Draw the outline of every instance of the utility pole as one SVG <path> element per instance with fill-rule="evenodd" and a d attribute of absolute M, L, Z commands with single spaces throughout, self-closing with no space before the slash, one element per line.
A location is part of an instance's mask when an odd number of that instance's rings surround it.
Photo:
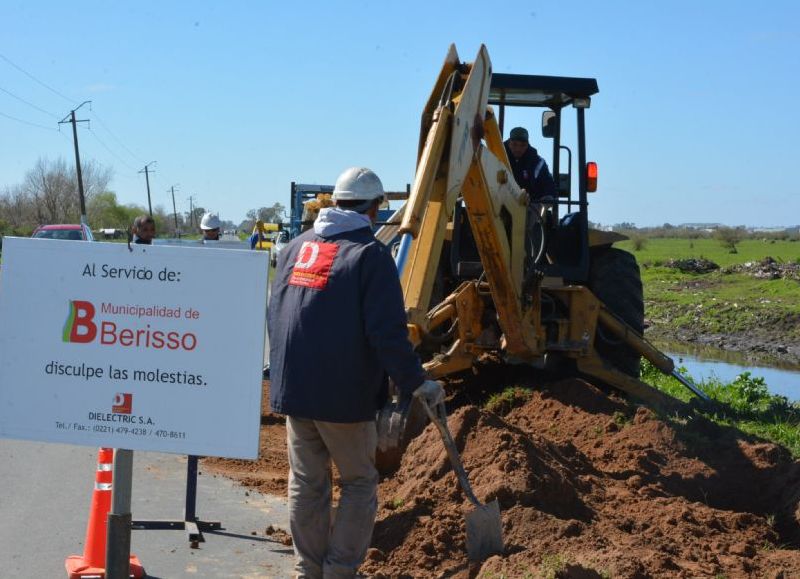
<path fill-rule="evenodd" d="M 148 200 L 148 208 L 150 217 L 152 217 L 152 209 L 150 189 L 149 180 L 149 172 L 155 172 L 150 170 L 149 171 L 149 166 L 156 163 L 156 160 L 147 164 L 143 169 L 138 172 L 140 173 L 144 173 L 146 177 L 147 192 Z"/>
<path fill-rule="evenodd" d="M 194 221 L 193 200 L 193 196 L 189 196 L 188 199 L 190 202 L 190 224 L 193 230 L 194 226 Z"/>
<path fill-rule="evenodd" d="M 178 223 L 174 192 L 175 186 L 174 184 L 170 189 L 172 196 L 173 209 L 174 215 L 174 219 L 176 235 L 180 238 L 180 233 L 178 229 Z"/>
<path fill-rule="evenodd" d="M 82 122 L 90 122 L 87 120 L 76 120 L 76 111 L 86 104 L 92 101 L 85 101 L 74 109 L 63 119 L 58 124 L 72 123 L 74 147 L 76 162 L 76 168 L 81 215 L 80 220 L 82 224 L 87 225 L 87 221 L 84 190 L 82 178 L 82 172 L 79 153 L 77 130 L 77 123 Z"/>

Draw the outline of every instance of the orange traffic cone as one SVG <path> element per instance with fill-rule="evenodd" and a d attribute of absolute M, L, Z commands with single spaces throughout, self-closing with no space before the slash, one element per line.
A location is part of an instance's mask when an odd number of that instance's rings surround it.
<path fill-rule="evenodd" d="M 113 448 L 100 448 L 98 452 L 98 462 L 94 488 L 90 510 L 83 555 L 73 555 L 66 558 L 65 565 L 69 579 L 78 579 L 86 577 L 105 577 L 105 563 L 107 528 L 107 517 L 111 509 L 112 489 Z M 132 555 L 130 559 L 130 577 L 139 578 L 144 577 L 144 569 L 136 556 Z"/>

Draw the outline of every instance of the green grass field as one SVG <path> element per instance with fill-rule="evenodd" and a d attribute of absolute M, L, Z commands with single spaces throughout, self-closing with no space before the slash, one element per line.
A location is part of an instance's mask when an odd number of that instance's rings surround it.
<path fill-rule="evenodd" d="M 671 258 L 705 257 L 724 267 L 747 262 L 759 261 L 768 256 L 780 262 L 800 262 L 800 242 L 745 240 L 738 245 L 738 253 L 732 254 L 714 239 L 648 239 L 642 250 L 634 251 L 632 241 L 621 242 L 618 247 L 632 252 L 640 263 L 644 288 L 647 319 L 651 322 L 653 333 L 668 338 L 682 331 L 698 334 L 727 334 L 750 335 L 777 340 L 775 343 L 800 342 L 800 282 L 784 279 L 769 280 L 738 273 L 725 274 L 718 271 L 705 274 L 684 273 L 662 265 Z"/>
<path fill-rule="evenodd" d="M 682 239 L 658 238 L 656 239 L 647 239 L 643 248 L 638 251 L 634 251 L 632 241 L 625 241 L 615 245 L 620 248 L 633 253 L 637 258 L 640 264 L 663 262 L 673 258 L 703 257 L 715 262 L 722 267 L 752 261 L 757 261 L 767 256 L 783 262 L 794 262 L 800 260 L 800 242 L 796 241 L 745 240 L 737 244 L 737 253 L 733 254 L 723 247 L 719 241 L 712 239 Z"/>

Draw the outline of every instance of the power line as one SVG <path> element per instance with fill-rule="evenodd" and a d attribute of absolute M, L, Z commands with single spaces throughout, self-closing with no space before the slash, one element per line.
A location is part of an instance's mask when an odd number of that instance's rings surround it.
<path fill-rule="evenodd" d="M 12 61 L 0 52 L 0 58 L 42 86 L 68 102 L 74 106 L 75 101 L 66 96 L 62 93 L 53 88 L 37 78 Z"/>
<path fill-rule="evenodd" d="M 48 115 L 58 120 L 58 116 L 32 103 L 0 86 L 0 91 L 1 91 L 21 102 L 31 107 L 36 110 Z"/>
<path fill-rule="evenodd" d="M 71 104 L 74 107 L 75 101 L 41 80 L 8 58 L 5 54 L 0 53 L 0 58 L 32 80 Z M 141 161 L 140 157 L 133 152 L 120 138 L 116 136 L 95 112 L 94 115 L 95 119 L 112 138 L 133 158 L 137 160 L 137 162 Z M 118 155 L 93 131 L 89 128 L 90 132 L 106 151 L 130 170 L 135 171 L 137 170 Z M 1 87 L 1 91 L 37 110 L 58 119 L 57 116 L 20 97 Z M 0 116 L 28 125 L 47 130 L 55 130 L 48 127 L 22 119 L 0 112 Z M 56 130 L 66 138 L 60 130 Z"/>
<path fill-rule="evenodd" d="M 142 162 L 141 158 L 137 155 L 120 140 L 107 126 L 97 114 L 96 111 L 93 110 L 94 117 L 98 122 L 111 137 L 130 155 L 134 159 L 138 162 Z"/>
<path fill-rule="evenodd" d="M 92 127 L 87 127 L 89 131 L 98 142 L 115 158 L 129 169 L 135 172 L 137 169 L 129 164 L 112 150 L 105 142 L 101 140 L 97 134 L 90 128 Z"/>
<path fill-rule="evenodd" d="M 22 119 L 0 112 L 0 116 L 16 121 L 20 123 L 46 130 L 59 132 L 58 130 L 51 127 L 47 127 L 39 124 Z"/>
<path fill-rule="evenodd" d="M 62 133 L 60 126 L 60 122 L 59 124 L 58 133 L 68 141 L 70 140 L 68 136 L 63 132 Z"/>

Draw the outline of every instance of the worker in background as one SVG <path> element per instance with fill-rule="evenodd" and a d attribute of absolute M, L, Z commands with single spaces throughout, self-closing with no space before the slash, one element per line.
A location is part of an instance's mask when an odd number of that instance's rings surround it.
<path fill-rule="evenodd" d="M 203 235 L 202 240 L 203 242 L 210 241 L 219 241 L 220 237 L 220 233 L 221 223 L 217 214 L 208 212 L 202 216 L 200 227 Z"/>
<path fill-rule="evenodd" d="M 292 240 L 279 255 L 268 312 L 271 380 L 270 395 L 272 411 L 287 415 L 287 441 L 290 470 L 288 495 L 290 524 L 296 558 L 295 576 L 303 578 L 354 577 L 370 543 L 377 506 L 378 473 L 375 467 L 376 412 L 388 398 L 387 374 L 407 402 L 413 394 L 434 406 L 445 398 L 441 384 L 428 380 L 408 338 L 407 321 L 398 273 L 388 248 L 374 238 L 372 228 L 385 193 L 379 177 L 367 168 L 351 168 L 339 175 L 332 195 L 336 206 L 321 209 L 312 229 Z M 335 519 L 331 527 L 331 459 L 340 473 L 341 493 Z"/>
<path fill-rule="evenodd" d="M 522 127 L 516 127 L 511 130 L 508 140 L 504 143 L 515 180 L 520 188 L 526 191 L 532 201 L 538 201 L 545 197 L 556 197 L 556 188 L 553 178 L 545 161 L 538 153 L 536 149 L 530 146 L 528 131 Z"/>
<path fill-rule="evenodd" d="M 133 243 L 138 244 L 152 244 L 152 241 L 155 236 L 155 222 L 152 216 L 146 215 L 141 215 L 135 218 L 132 229 L 133 231 Z"/>

